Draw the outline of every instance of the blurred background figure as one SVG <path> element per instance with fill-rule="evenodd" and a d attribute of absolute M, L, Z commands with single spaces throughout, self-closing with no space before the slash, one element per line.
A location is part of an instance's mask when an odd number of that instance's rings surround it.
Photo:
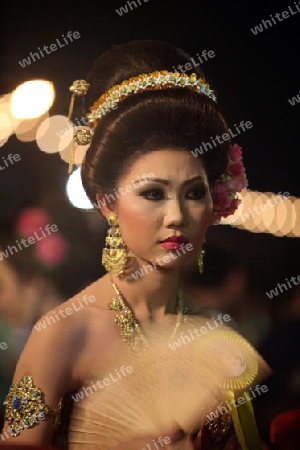
<path fill-rule="evenodd" d="M 0 414 L 4 412 L 2 404 L 7 394 L 15 368 L 16 364 L 23 349 L 33 326 L 40 317 L 66 300 L 71 297 L 104 274 L 100 252 L 102 238 L 99 219 L 97 222 L 98 228 L 91 229 L 90 215 L 74 208 L 65 197 L 52 194 L 51 196 L 43 195 L 37 200 L 26 204 L 17 214 L 12 223 L 2 224 L 0 231 L 0 344 L 5 343 L 7 348 L 0 350 Z"/>
<path fill-rule="evenodd" d="M 287 439 L 287 433 L 283 434 L 284 429 L 288 429 L 289 423 L 293 424 L 293 429 L 297 431 L 297 441 L 298 447 L 287 446 L 284 448 L 300 448 L 300 284 L 284 292 L 275 300 L 273 300 L 273 324 L 272 328 L 268 334 L 258 347 L 260 353 L 268 363 L 273 370 L 273 374 L 268 381 L 268 392 L 254 402 L 257 411 L 258 423 L 262 434 L 268 436 L 270 427 L 274 427 L 274 433 L 282 435 Z M 290 431 L 290 437 L 295 434 L 294 430 L 292 435 Z"/>
<path fill-rule="evenodd" d="M 270 305 L 268 300 L 263 292 L 251 283 L 250 271 L 247 265 L 234 253 L 221 248 L 216 245 L 205 245 L 204 266 L 204 270 L 201 275 L 198 270 L 197 259 L 189 262 L 185 269 L 182 284 L 187 292 L 202 305 L 222 312 L 230 315 L 233 320 L 237 323 L 240 332 L 256 347 L 269 332 L 271 325 Z"/>

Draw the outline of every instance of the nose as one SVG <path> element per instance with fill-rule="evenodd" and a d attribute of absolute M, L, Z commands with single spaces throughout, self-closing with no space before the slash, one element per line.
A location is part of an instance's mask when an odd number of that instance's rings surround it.
<path fill-rule="evenodd" d="M 173 227 L 182 227 L 186 225 L 186 215 L 184 211 L 184 209 L 181 203 L 178 199 L 169 199 L 168 203 L 167 204 L 167 209 L 165 219 L 165 225 L 170 228 Z"/>

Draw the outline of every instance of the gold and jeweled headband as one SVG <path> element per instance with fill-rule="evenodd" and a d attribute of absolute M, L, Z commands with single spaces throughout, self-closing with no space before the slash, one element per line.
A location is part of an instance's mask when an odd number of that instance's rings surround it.
<path fill-rule="evenodd" d="M 88 126 L 92 129 L 79 129 L 75 134 L 70 156 L 69 169 L 69 173 L 71 172 L 74 164 L 75 149 L 77 145 L 86 145 L 90 143 L 92 135 L 92 131 L 96 126 L 101 118 L 110 111 L 117 108 L 119 102 L 125 98 L 140 91 L 162 89 L 178 87 L 188 88 L 198 93 L 203 93 L 216 102 L 216 97 L 213 91 L 205 80 L 197 77 L 195 73 L 188 75 L 184 73 L 163 71 L 156 71 L 146 74 L 142 74 L 128 79 L 119 84 L 114 86 L 104 93 L 100 97 L 90 108 L 90 112 L 86 116 L 88 120 Z M 69 119 L 71 118 L 74 102 L 75 95 L 82 96 L 86 94 L 90 85 L 84 80 L 76 80 L 69 89 L 73 94 L 71 100 L 69 111 Z"/>

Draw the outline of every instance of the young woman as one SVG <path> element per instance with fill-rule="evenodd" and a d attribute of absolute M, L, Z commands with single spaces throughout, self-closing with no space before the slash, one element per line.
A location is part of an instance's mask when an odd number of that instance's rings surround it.
<path fill-rule="evenodd" d="M 6 400 L 6 421 L 4 430 L 8 428 L 16 435 L 11 442 L 54 443 L 52 416 L 58 417 L 62 406 L 71 393 L 81 393 L 95 381 L 95 367 L 99 367 L 98 378 L 102 367 L 113 359 L 114 352 L 147 351 L 153 336 L 152 326 L 174 328 L 174 337 L 180 328 L 180 321 L 183 316 L 203 314 L 203 309 L 180 289 L 181 267 L 199 253 L 199 270 L 203 269 L 202 248 L 208 227 L 218 222 L 221 217 L 232 214 L 239 204 L 235 194 L 247 185 L 239 146 L 231 144 L 228 129 L 213 92 L 198 69 L 195 74 L 177 73 L 173 68 L 190 63 L 190 57 L 181 50 L 168 44 L 155 41 L 138 41 L 112 47 L 96 61 L 87 78 L 74 83 L 72 91 L 83 96 L 85 110 L 92 132 L 76 135 L 76 142 L 91 140 L 82 165 L 82 181 L 87 194 L 99 213 L 108 223 L 108 233 L 102 261 L 108 273 L 62 305 L 64 319 L 40 332 L 34 329 L 20 358 L 13 380 L 13 387 Z M 260 448 L 258 441 L 251 446 L 241 434 L 238 440 L 229 414 L 209 424 L 203 422 L 193 433 L 187 434 L 173 423 L 156 433 L 147 431 L 134 436 L 128 431 L 128 438 L 119 437 L 119 431 L 128 425 L 108 415 L 109 394 L 98 392 L 75 400 L 68 425 L 68 445 L 70 449 L 126 449 L 157 448 L 162 436 L 169 438 L 163 442 L 173 448 L 240 449 Z M 34 395 L 38 396 L 41 405 L 33 412 L 28 405 Z M 83 306 L 79 312 L 70 313 L 73 303 L 80 300 Z M 193 153 L 203 143 L 207 143 L 205 152 Z M 120 414 L 126 405 L 120 401 Z M 61 419 L 68 415 L 64 407 Z"/>

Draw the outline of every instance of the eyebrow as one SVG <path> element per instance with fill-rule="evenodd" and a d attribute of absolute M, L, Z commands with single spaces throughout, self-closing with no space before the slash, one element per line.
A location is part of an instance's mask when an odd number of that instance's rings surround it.
<path fill-rule="evenodd" d="M 205 179 L 201 176 L 197 176 L 195 177 L 187 180 L 183 182 L 183 186 L 189 185 L 190 184 L 196 181 L 200 181 L 205 182 Z M 156 178 L 147 180 L 145 181 L 153 182 L 157 182 L 165 185 L 169 185 L 170 183 L 170 181 L 163 179 L 159 178 Z M 132 184 L 138 183 L 138 180 L 137 180 Z"/>

